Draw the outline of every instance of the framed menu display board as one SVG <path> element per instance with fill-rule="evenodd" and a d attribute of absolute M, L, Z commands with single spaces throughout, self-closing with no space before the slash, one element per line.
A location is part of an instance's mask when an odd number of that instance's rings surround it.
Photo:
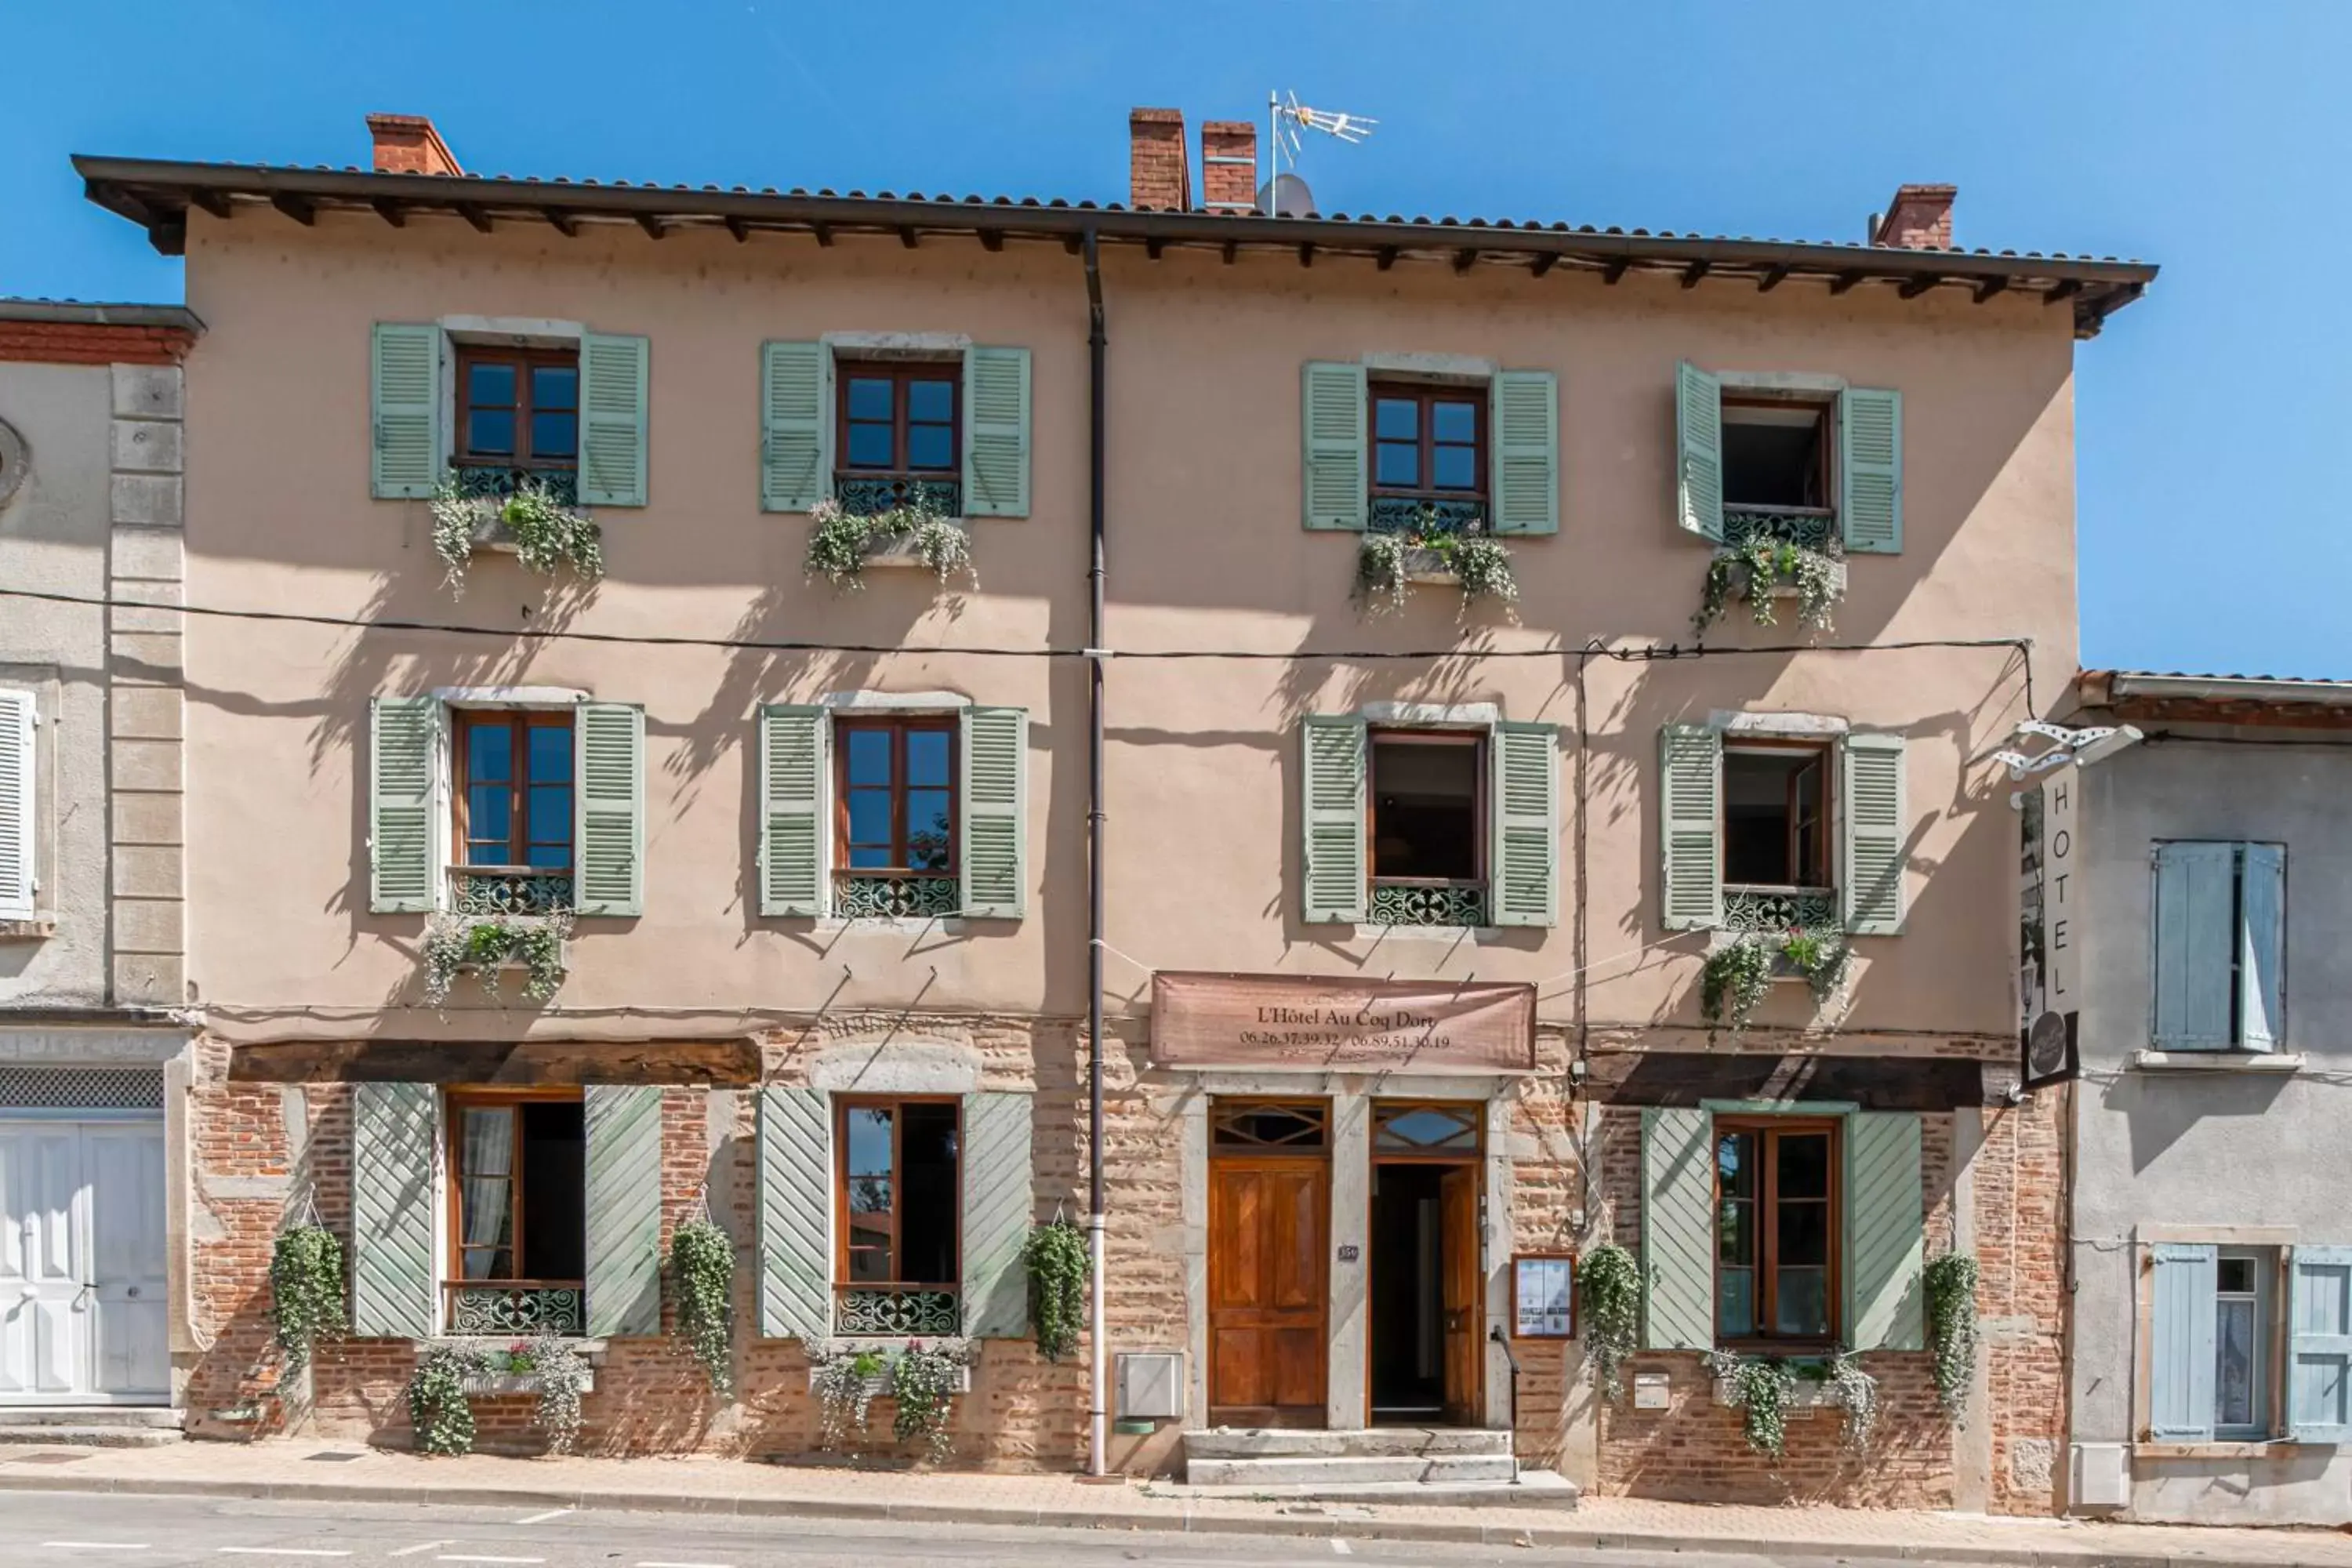
<path fill-rule="evenodd" d="M 1514 1336 L 1522 1339 L 1568 1339 L 1574 1335 L 1574 1254 L 1518 1254 L 1513 1258 L 1514 1305 Z"/>

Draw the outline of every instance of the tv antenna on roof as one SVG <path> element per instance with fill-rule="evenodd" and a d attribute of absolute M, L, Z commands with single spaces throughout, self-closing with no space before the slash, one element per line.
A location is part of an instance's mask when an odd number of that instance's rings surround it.
<path fill-rule="evenodd" d="M 1301 129 L 1318 132 L 1349 144 L 1360 143 L 1370 135 L 1379 122 L 1370 117 L 1315 109 L 1299 103 L 1295 93 L 1269 92 L 1269 178 L 1258 195 L 1258 208 L 1268 216 L 1302 216 L 1315 210 L 1312 196 L 1304 181 L 1295 173 L 1284 174 L 1285 156 L 1295 172 L 1301 153 Z"/>

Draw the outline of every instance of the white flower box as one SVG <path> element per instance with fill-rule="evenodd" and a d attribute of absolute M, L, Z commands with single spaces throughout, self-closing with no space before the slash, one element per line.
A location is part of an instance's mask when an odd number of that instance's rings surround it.
<path fill-rule="evenodd" d="M 541 1388 L 541 1375 L 535 1371 L 529 1373 L 507 1373 L 467 1375 L 463 1381 L 464 1392 L 469 1396 L 487 1396 L 509 1394 L 536 1394 Z M 580 1387 L 583 1394 L 594 1391 L 595 1374 L 593 1369 L 587 1370 Z"/>

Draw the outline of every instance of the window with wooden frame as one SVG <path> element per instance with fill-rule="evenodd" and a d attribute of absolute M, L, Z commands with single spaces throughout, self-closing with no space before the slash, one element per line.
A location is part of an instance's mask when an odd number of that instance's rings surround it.
<path fill-rule="evenodd" d="M 478 887 L 487 879 L 569 877 L 574 866 L 575 746 L 573 715 L 569 710 L 458 710 L 452 715 L 455 775 L 453 841 L 460 882 Z"/>
<path fill-rule="evenodd" d="M 1738 395 L 1727 391 L 1721 401 L 1723 473 L 1723 503 L 1727 507 L 1827 513 L 1834 508 L 1837 443 L 1832 403 L 1827 399 L 1796 399 Z"/>
<path fill-rule="evenodd" d="M 950 716 L 842 721 L 836 724 L 837 864 L 845 872 L 909 877 L 952 877 L 957 873 L 957 766 L 958 721 Z"/>
<path fill-rule="evenodd" d="M 1722 763 L 1721 879 L 1727 889 L 1827 889 L 1835 885 L 1830 843 L 1832 749 L 1827 743 L 1742 742 L 1724 746 Z"/>
<path fill-rule="evenodd" d="M 583 1102 L 579 1089 L 556 1090 L 452 1090 L 446 1102 L 449 1259 L 444 1287 L 453 1291 L 472 1286 L 581 1289 L 585 1273 L 585 1146 Z"/>
<path fill-rule="evenodd" d="M 1372 495 L 1439 502 L 1483 499 L 1488 490 L 1486 434 L 1487 391 L 1483 387 L 1376 381 L 1369 384 L 1372 445 L 1370 487 Z"/>
<path fill-rule="evenodd" d="M 1368 734 L 1369 858 L 1372 884 L 1441 888 L 1484 886 L 1486 855 L 1485 767 L 1486 736 L 1476 731 L 1375 730 Z"/>
<path fill-rule="evenodd" d="M 960 1289 L 961 1139 L 960 1102 L 952 1098 L 877 1099 L 845 1096 L 835 1100 L 837 1285 L 839 1289 L 954 1291 Z"/>
<path fill-rule="evenodd" d="M 1716 1329 L 1718 1341 L 1769 1341 L 1827 1344 L 1840 1333 L 1842 1193 L 1839 1126 L 1833 1120 L 1780 1117 L 1717 1117 L 1713 1124 L 1716 1152 Z"/>
<path fill-rule="evenodd" d="M 960 472 L 961 364 L 954 361 L 845 362 L 836 364 L 837 419 L 835 447 L 842 474 L 887 476 L 946 475 Z"/>
<path fill-rule="evenodd" d="M 1374 1104 L 1371 1145 L 1375 1153 L 1386 1156 L 1466 1157 L 1476 1154 L 1482 1147 L 1483 1105 L 1380 1101 Z"/>
<path fill-rule="evenodd" d="M 1213 1149 L 1240 1153 L 1296 1153 L 1322 1155 L 1329 1145 L 1330 1106 L 1328 1100 L 1266 1101 L 1220 1098 L 1213 1100 L 1210 1112 L 1210 1141 Z"/>
<path fill-rule="evenodd" d="M 580 405 L 579 355 L 576 350 L 525 349 L 459 344 L 457 354 L 457 431 L 453 461 L 457 466 L 570 469 L 577 466 Z"/>

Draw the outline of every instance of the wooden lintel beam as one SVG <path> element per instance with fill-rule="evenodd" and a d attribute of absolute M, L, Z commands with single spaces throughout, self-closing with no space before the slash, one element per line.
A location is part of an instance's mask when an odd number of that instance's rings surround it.
<path fill-rule="evenodd" d="M 1941 280 L 1940 275 L 1922 274 L 1903 282 L 1897 289 L 1898 297 L 1906 300 L 1916 298 L 1937 286 Z"/>
<path fill-rule="evenodd" d="M 1759 292 L 1769 292 L 1784 281 L 1789 275 L 1790 268 L 1784 264 L 1775 264 L 1767 268 L 1759 279 L 1758 289 Z"/>
<path fill-rule="evenodd" d="M 1376 266 L 1378 270 L 1386 271 L 1391 269 L 1400 256 L 1399 247 L 1386 246 L 1379 248 L 1376 254 Z"/>
<path fill-rule="evenodd" d="M 991 252 L 1002 252 L 1004 245 L 1004 237 L 1003 231 L 992 229 L 982 229 L 978 231 L 978 237 L 984 248 Z"/>
<path fill-rule="evenodd" d="M 225 220 L 231 217 L 234 209 L 226 195 L 218 191 L 202 187 L 190 190 L 189 200 L 215 217 Z"/>
<path fill-rule="evenodd" d="M 375 198 L 372 204 L 374 210 L 386 225 L 396 227 L 404 227 L 407 211 L 394 201 L 388 198 Z"/>
<path fill-rule="evenodd" d="M 919 248 L 919 238 L 918 232 L 912 225 L 899 225 L 897 231 L 903 247 L 911 250 Z"/>
<path fill-rule="evenodd" d="M 1222 246 L 1222 259 L 1224 264 L 1230 266 L 1235 264 L 1237 258 L 1237 242 L 1229 239 Z"/>
<path fill-rule="evenodd" d="M 1837 274 L 1831 282 L 1829 291 L 1832 296 L 1844 294 L 1864 280 L 1864 273 L 1850 270 Z"/>
<path fill-rule="evenodd" d="M 2054 305 L 2072 298 L 2082 290 L 2082 283 L 2078 279 L 2063 279 L 2046 293 L 2043 301 L 2045 305 Z"/>
<path fill-rule="evenodd" d="M 1995 277 L 1980 282 L 1972 292 L 1973 302 L 1982 304 L 1994 296 L 2006 290 L 2010 286 L 2010 279 L 2005 277 Z"/>
<path fill-rule="evenodd" d="M 1298 261 L 1302 268 L 1311 268 L 1315 253 L 1315 247 L 1312 241 L 1299 243 L 1297 249 Z"/>
<path fill-rule="evenodd" d="M 1712 270 L 1712 263 L 1704 258 L 1691 261 L 1681 273 L 1681 286 L 1686 289 L 1692 289 Z"/>
<path fill-rule="evenodd" d="M 279 192 L 270 195 L 270 205 L 284 215 L 307 226 L 315 226 L 316 206 L 306 198 L 290 193 Z"/>
<path fill-rule="evenodd" d="M 455 209 L 468 224 L 479 232 L 486 234 L 493 232 L 492 220 L 477 204 L 461 202 L 454 204 Z"/>
<path fill-rule="evenodd" d="M 659 218 L 650 214 L 635 214 L 635 221 L 652 239 L 658 240 L 666 237 L 667 229 Z"/>
<path fill-rule="evenodd" d="M 821 247 L 830 247 L 835 243 L 834 235 L 830 225 L 821 221 L 815 221 L 811 224 L 811 231 Z"/>
<path fill-rule="evenodd" d="M 1555 252 L 1542 252 L 1534 257 L 1531 265 L 1531 275 L 1538 278 L 1543 277 L 1555 267 L 1559 259 L 1559 254 Z"/>
<path fill-rule="evenodd" d="M 1620 257 L 1610 260 L 1601 270 L 1604 283 L 1614 286 L 1620 282 L 1631 265 L 1631 258 Z"/>
<path fill-rule="evenodd" d="M 1475 248 L 1464 247 L 1457 250 L 1451 263 L 1454 271 L 1458 275 L 1465 275 L 1476 263 L 1478 253 Z"/>
<path fill-rule="evenodd" d="M 728 230 L 738 243 L 748 243 L 751 232 L 746 219 L 737 216 L 728 216 L 723 221 Z"/>
<path fill-rule="evenodd" d="M 579 231 L 578 224 L 573 215 L 565 209 L 550 207 L 541 209 L 541 215 L 551 226 L 567 238 L 577 237 Z"/>

